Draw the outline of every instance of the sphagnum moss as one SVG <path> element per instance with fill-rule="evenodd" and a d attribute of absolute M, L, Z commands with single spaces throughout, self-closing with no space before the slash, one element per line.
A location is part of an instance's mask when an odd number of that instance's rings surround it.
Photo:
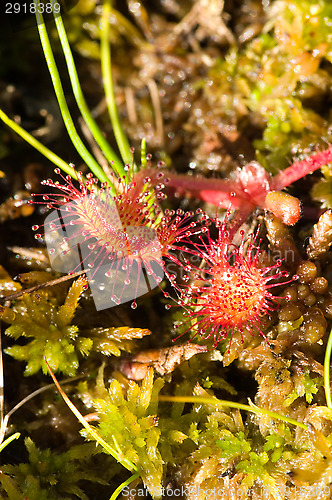
<path fill-rule="evenodd" d="M 223 370 L 220 350 L 193 357 L 165 376 L 154 379 L 151 368 L 140 385 L 127 379 L 111 361 L 105 369 L 105 381 L 100 374 L 96 386 L 91 379 L 78 389 L 72 388 L 75 404 L 79 395 L 84 402 L 87 419 L 101 431 L 119 456 L 127 451 L 153 497 L 158 498 L 162 494 L 152 489 L 157 486 L 184 487 L 186 498 L 204 500 L 212 490 L 215 498 L 231 498 L 235 491 L 256 499 L 304 499 L 311 495 L 323 499 L 331 498 L 331 404 L 328 394 L 329 366 L 322 367 L 326 332 L 332 317 L 332 302 L 329 285 L 331 271 L 329 211 L 320 217 L 308 190 L 304 194 L 294 185 L 292 194 L 303 196 L 303 221 L 288 230 L 275 216 L 285 217 L 284 207 L 280 212 L 279 202 L 291 199 L 284 193 L 256 199 L 246 180 L 243 192 L 248 194 L 237 208 L 248 210 L 245 223 L 256 206 L 275 212 L 265 216 L 267 237 L 262 229 L 262 265 L 274 267 L 273 256 L 277 255 L 291 275 L 297 273 L 299 281 L 280 287 L 280 308 L 261 318 L 269 346 L 259 334 L 252 337 L 246 329 L 234 332 L 230 352 L 223 353 Z M 259 2 L 244 3 L 231 12 L 234 35 L 241 45 L 229 47 L 233 36 L 212 36 L 204 30 L 204 21 L 211 18 L 212 2 L 196 3 L 203 7 L 196 31 L 195 4 L 183 25 L 174 26 L 174 19 L 185 14 L 181 4 L 170 22 L 161 14 L 163 6 L 149 18 L 152 7 L 136 6 L 142 30 L 149 43 L 137 43 L 139 50 L 133 59 L 138 66 L 125 80 L 129 129 L 136 138 L 145 130 L 154 128 L 138 122 L 143 115 L 152 117 L 149 92 L 159 130 L 154 144 L 165 142 L 166 152 L 171 155 L 179 148 L 189 153 L 191 170 L 216 171 L 225 177 L 241 163 L 246 164 L 256 157 L 265 168 L 287 182 L 273 189 L 279 190 L 293 183 L 287 176 L 292 169 L 280 173 L 279 169 L 287 166 L 293 154 L 300 160 L 329 138 L 330 119 L 325 110 L 329 77 L 330 48 L 329 29 L 331 10 L 328 2 L 294 1 L 289 3 L 274 1 L 263 9 Z M 72 302 L 65 291 L 61 296 L 43 291 L 2 308 L 3 318 L 14 326 L 17 321 L 21 344 L 15 346 L 21 354 L 31 343 L 24 344 L 23 329 L 36 330 L 45 348 L 58 334 L 64 337 L 75 358 L 73 363 L 55 364 L 59 371 L 78 369 L 89 374 L 102 362 L 101 354 L 120 354 L 119 350 L 129 351 L 128 338 L 143 336 L 143 329 L 130 327 L 132 320 L 125 309 L 116 310 L 128 328 L 114 330 L 114 319 L 105 312 L 98 323 L 85 292 L 78 306 L 78 281 L 72 288 Z M 30 463 L 10 467 L 0 477 L 4 495 L 22 497 L 50 498 L 50 480 L 54 498 L 96 498 L 97 485 L 92 494 L 81 478 L 95 457 L 78 450 L 86 462 L 82 467 L 68 436 L 66 453 L 48 453 L 27 441 Z M 150 336 L 151 347 L 168 344 L 169 336 L 161 334 L 172 313 L 157 306 L 144 319 L 155 335 Z M 324 169 L 326 180 L 318 179 L 312 196 L 327 208 L 330 202 L 328 169 Z M 116 498 L 120 480 L 125 486 L 135 479 L 136 494 L 141 483 L 134 473 L 129 479 L 125 470 L 112 483 L 105 496 Z M 113 459 L 103 463 L 103 473 L 96 474 L 100 480 L 110 481 L 116 466 Z M 55 161 L 69 174 L 75 174 L 65 163 L 25 135 L 24 137 Z M 74 314 L 80 308 L 81 315 L 93 322 L 92 329 L 80 327 L 78 336 Z M 70 491 L 63 467 L 65 460 L 77 484 Z M 84 361 L 78 346 L 87 339 L 90 351 Z M 294 225 L 300 214 L 300 204 L 296 200 L 290 221 Z M 12 279 L 0 282 L 5 293 L 15 288 Z M 217 406 L 213 397 L 223 398 L 226 390 L 230 403 Z M 32 425 L 43 431 L 43 418 L 34 415 Z M 120 85 L 116 91 L 124 117 L 124 101 Z M 256 15 L 251 19 L 242 15 L 247 8 Z M 216 25 L 225 26 L 220 9 Z M 174 159 L 183 172 L 183 157 Z M 264 168 L 260 167 L 262 178 L 270 179 Z M 42 355 L 38 352 L 38 370 L 43 364 Z M 230 202 L 231 194 L 229 190 L 221 195 Z M 158 405 L 157 396 L 163 384 L 163 395 Z M 305 160 L 306 172 L 313 166 Z M 151 52 L 153 44 L 160 50 Z M 186 207 L 191 202 L 180 200 Z M 322 387 L 324 371 L 325 395 Z M 63 348 L 62 357 L 69 353 Z"/>

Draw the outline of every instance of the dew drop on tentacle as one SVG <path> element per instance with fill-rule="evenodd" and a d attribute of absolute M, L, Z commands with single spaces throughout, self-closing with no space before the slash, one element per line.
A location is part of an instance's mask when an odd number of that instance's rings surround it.
<path fill-rule="evenodd" d="M 133 301 L 131 304 L 131 308 L 134 309 L 138 308 L 137 307 L 137 305 L 136 301 Z"/>
<path fill-rule="evenodd" d="M 113 294 L 111 297 L 111 299 L 115 304 L 119 305 L 121 301 L 120 300 L 117 296 Z"/>
<path fill-rule="evenodd" d="M 222 223 L 215 220 L 214 223 L 220 233 L 215 241 L 208 232 L 207 240 L 200 237 L 200 243 L 194 245 L 194 253 L 203 265 L 202 269 L 198 271 L 197 264 L 190 268 L 187 260 L 180 265 L 188 274 L 182 277 L 182 282 L 176 287 L 180 294 L 177 299 L 177 304 L 186 306 L 184 317 L 185 322 L 200 317 L 194 331 L 207 339 L 214 338 L 214 347 L 231 333 L 231 339 L 234 329 L 242 332 L 244 327 L 264 335 L 260 328 L 260 316 L 275 310 L 278 306 L 277 298 L 270 292 L 273 287 L 288 284 L 291 280 L 280 283 L 269 283 L 278 278 L 288 278 L 288 273 L 277 268 L 281 265 L 281 261 L 270 267 L 256 268 L 257 256 L 260 250 L 259 246 L 255 240 L 258 233 L 251 235 L 244 241 L 244 233 L 240 233 L 242 240 L 238 246 L 231 241 L 226 227 L 227 221 Z M 188 275 L 194 280 L 190 286 L 185 284 L 189 279 Z M 265 274 L 273 270 L 274 274 L 267 278 Z M 172 283 L 173 276 L 168 276 Z"/>

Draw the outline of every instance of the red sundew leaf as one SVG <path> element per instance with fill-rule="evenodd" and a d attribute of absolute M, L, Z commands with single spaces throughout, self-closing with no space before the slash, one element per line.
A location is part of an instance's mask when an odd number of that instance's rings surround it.
<path fill-rule="evenodd" d="M 129 181 L 129 175 L 112 182 L 118 191 L 115 195 L 104 183 L 100 189 L 96 180 L 88 174 L 86 181 L 80 172 L 77 172 L 78 188 L 69 176 L 65 177 L 56 168 L 56 173 L 62 178 L 61 184 L 50 179 L 44 182 L 48 186 L 58 189 L 59 193 L 42 195 L 42 200 L 35 203 L 45 204 L 54 210 L 46 217 L 44 226 L 46 243 L 48 248 L 51 266 L 58 272 L 72 272 L 85 269 L 97 310 L 101 310 L 133 299 L 144 294 L 159 285 L 165 275 L 169 277 L 162 258 L 169 258 L 174 261 L 173 251 L 179 247 L 181 240 L 199 232 L 198 222 L 193 220 L 194 214 L 177 211 L 165 211 L 164 217 L 156 199 L 165 185 L 161 182 L 164 174 L 160 172 L 155 176 L 161 183 L 152 189 L 151 178 L 142 172 Z M 144 270 L 148 276 L 148 284 L 143 274 Z M 40 230 L 40 226 L 33 226 L 34 231 Z M 42 239 L 42 234 L 38 233 L 35 238 Z M 131 306 L 136 309 L 135 299 Z M 200 215 L 203 222 L 205 215 Z"/>
<path fill-rule="evenodd" d="M 235 329 L 242 333 L 244 328 L 248 329 L 253 335 L 257 331 L 266 338 L 260 327 L 260 317 L 265 314 L 269 314 L 278 308 L 277 298 L 271 292 L 272 288 L 288 283 L 296 278 L 277 283 L 270 282 L 288 275 L 280 271 L 281 260 L 277 261 L 274 265 L 263 267 L 258 267 L 258 260 L 260 249 L 260 242 L 256 243 L 258 234 L 252 234 L 245 240 L 242 234 L 242 243 L 238 246 L 234 245 L 227 230 L 229 212 L 223 224 L 219 229 L 218 239 L 214 240 L 207 233 L 207 240 L 199 244 L 193 244 L 196 254 L 204 265 L 193 266 L 192 275 L 197 277 L 190 285 L 180 284 L 178 288 L 180 293 L 178 303 L 185 306 L 184 322 L 189 324 L 194 337 L 198 335 L 205 339 L 214 338 L 214 348 L 222 340 L 232 336 Z"/>

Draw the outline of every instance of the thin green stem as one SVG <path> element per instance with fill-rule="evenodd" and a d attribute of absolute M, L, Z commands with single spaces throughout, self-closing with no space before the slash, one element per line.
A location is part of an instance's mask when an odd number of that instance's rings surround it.
<path fill-rule="evenodd" d="M 141 141 L 141 168 L 146 168 L 147 164 L 147 160 L 146 153 L 147 155 L 146 148 L 146 140 L 144 137 Z"/>
<path fill-rule="evenodd" d="M 55 10 L 53 13 L 56 25 L 66 62 L 74 95 L 78 106 L 81 112 L 82 116 L 92 135 L 104 154 L 109 163 L 111 163 L 114 170 L 119 176 L 123 176 L 125 173 L 123 165 L 103 135 L 92 115 L 86 103 L 82 90 L 71 50 L 61 15 L 56 15 Z"/>
<path fill-rule="evenodd" d="M 125 487 L 132 483 L 135 480 L 140 477 L 138 473 L 131 475 L 126 481 L 125 481 L 119 485 L 119 487 L 115 490 L 110 498 L 110 500 L 116 500 L 123 489 Z"/>
<path fill-rule="evenodd" d="M 101 437 L 92 426 L 90 426 L 83 416 L 71 401 L 61 387 L 55 376 L 52 371 L 45 357 L 44 359 L 49 371 L 52 378 L 56 386 L 62 397 L 68 406 L 82 425 L 93 438 L 98 443 L 103 447 L 105 451 L 115 458 L 123 467 L 130 471 L 137 471 L 137 467 L 131 461 L 120 454 Z"/>
<path fill-rule="evenodd" d="M 260 414 L 271 417 L 271 418 L 280 420 L 302 428 L 307 430 L 307 426 L 303 423 L 296 421 L 296 420 L 269 410 L 261 409 L 255 406 L 251 406 L 240 403 L 217 399 L 212 397 L 194 396 L 160 396 L 159 399 L 161 401 L 176 402 L 209 404 L 223 407 L 224 406 L 238 409 L 248 411 L 253 413 Z"/>
<path fill-rule="evenodd" d="M 101 67 L 105 93 L 107 105 L 115 137 L 123 162 L 131 164 L 132 160 L 132 154 L 128 140 L 123 130 L 116 105 L 113 84 L 111 61 L 111 51 L 109 39 L 110 27 L 109 17 L 111 12 L 110 0 L 104 0 L 103 9 L 101 19 Z"/>
<path fill-rule="evenodd" d="M 0 448 L 0 452 L 9 444 L 14 440 L 19 438 L 21 434 L 19 432 L 15 432 L 17 433 L 13 434 L 6 439 L 6 440 L 1 443 Z"/>
<path fill-rule="evenodd" d="M 38 151 L 42 154 L 55 165 L 62 169 L 66 173 L 75 179 L 77 179 L 76 171 L 57 155 L 41 143 L 34 137 L 19 125 L 8 117 L 0 108 L 0 118 L 3 122 L 20 136 L 28 143 Z"/>
<path fill-rule="evenodd" d="M 45 58 L 50 74 L 60 109 L 62 117 L 70 138 L 75 148 L 83 160 L 98 179 L 102 182 L 106 182 L 110 186 L 110 180 L 100 166 L 87 149 L 83 143 L 77 132 L 70 114 L 63 89 L 59 73 L 57 68 L 52 49 L 42 15 L 39 11 L 39 0 L 33 0 L 36 7 L 36 17 L 38 28 L 40 38 Z"/>
<path fill-rule="evenodd" d="M 331 330 L 326 348 L 324 363 L 324 386 L 326 401 L 327 405 L 329 409 L 332 409 L 331 389 L 330 386 L 330 365 L 332 346 L 332 328 Z"/>
<path fill-rule="evenodd" d="M 153 45 L 145 40 L 138 29 L 123 15 L 117 10 L 111 7 L 110 12 L 116 19 L 119 26 L 121 30 L 120 32 L 125 34 L 137 47 L 151 52 L 153 51 Z"/>

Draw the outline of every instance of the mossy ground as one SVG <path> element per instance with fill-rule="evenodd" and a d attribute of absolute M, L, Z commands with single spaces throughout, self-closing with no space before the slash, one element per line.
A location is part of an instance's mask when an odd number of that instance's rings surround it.
<path fill-rule="evenodd" d="M 254 212 L 247 228 L 261 226 L 263 267 L 282 257 L 284 269 L 299 276 L 297 282 L 278 288 L 280 307 L 274 314 L 260 318 L 269 344 L 259 335 L 237 332 L 214 351 L 208 343 L 208 353 L 181 346 L 190 338 L 190 332 L 173 344 L 174 324 L 181 321 L 181 308 L 166 310 L 163 295 L 157 290 L 139 299 L 136 311 L 126 304 L 97 313 L 89 292 L 84 290 L 82 278 L 39 290 L 3 304 L 0 313 L 3 337 L 5 413 L 34 391 L 51 382 L 44 359 L 44 355 L 59 379 L 63 376 L 78 377 L 63 384 L 73 403 L 115 451 L 135 466 L 140 476 L 130 486 L 132 499 L 141 497 L 144 486 L 154 498 L 179 497 L 191 499 L 226 498 L 278 499 L 332 498 L 332 410 L 326 406 L 323 373 L 324 356 L 332 319 L 331 256 L 332 212 L 321 212 L 332 207 L 330 165 L 290 186 L 288 191 L 302 200 L 302 218 L 292 229 L 286 228 L 273 215 Z M 332 5 L 328 0 L 244 1 L 183 1 L 115 2 L 112 17 L 112 50 L 116 97 L 121 118 L 131 144 L 138 148 L 144 136 L 155 161 L 162 159 L 171 170 L 227 179 L 235 169 L 255 159 L 273 174 L 331 142 Z M 7 434 L 19 431 L 23 435 L 1 452 L 1 499 L 107 499 L 130 473 L 93 443 L 84 443 L 78 422 L 51 386 L 10 415 Z M 31 192 L 43 192 L 39 181 L 52 175 L 52 165 L 3 126 L 0 131 L 0 293 L 3 297 L 59 277 L 51 271 L 45 250 L 33 240 L 32 225 L 41 223 L 46 212 L 25 204 Z M 77 154 L 66 135 L 36 34 L 31 29 L 2 34 L 0 52 L 0 106 L 62 157 L 84 171 Z M 64 19 L 86 97 L 109 141 L 114 142 L 104 105 L 98 53 L 100 8 L 94 0 L 82 0 Z M 305 429 L 270 416 L 210 404 L 161 401 L 158 395 L 178 397 L 194 395 L 253 405 L 306 424 Z M 213 214 L 216 207 L 170 193 L 164 206 L 188 210 L 199 206 Z M 54 43 L 69 104 L 76 115 L 59 47 Z M 196 342 L 204 346 L 207 342 L 195 337 Z M 9 45 L 3 37 L 13 36 Z"/>

